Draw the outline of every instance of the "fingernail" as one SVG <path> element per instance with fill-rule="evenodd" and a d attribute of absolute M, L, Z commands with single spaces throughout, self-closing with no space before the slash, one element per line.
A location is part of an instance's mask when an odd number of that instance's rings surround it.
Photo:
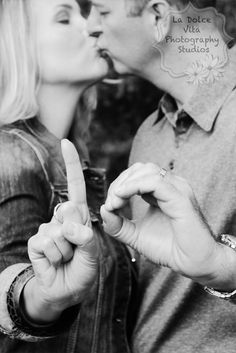
<path fill-rule="evenodd" d="M 61 146 L 65 145 L 63 146 L 65 146 L 69 144 L 71 144 L 71 142 L 67 139 L 65 138 L 61 140 Z"/>
<path fill-rule="evenodd" d="M 62 146 L 65 142 L 66 144 L 67 139 L 63 139 L 61 140 L 61 144 Z"/>

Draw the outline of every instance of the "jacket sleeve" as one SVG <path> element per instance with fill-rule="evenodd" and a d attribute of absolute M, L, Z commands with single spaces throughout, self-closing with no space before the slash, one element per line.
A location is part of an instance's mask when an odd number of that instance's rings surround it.
<path fill-rule="evenodd" d="M 51 221 L 51 204 L 53 188 L 46 173 L 46 169 L 42 164 L 42 160 L 32 146 L 20 137 L 8 132 L 1 132 L 0 137 L 0 331 L 12 337 L 31 341 L 43 339 L 53 336 L 62 329 L 62 325 L 58 323 L 49 327 L 34 326 L 24 321 L 20 314 L 19 307 L 20 294 L 24 286 L 33 274 L 32 268 L 29 261 L 27 250 L 27 243 L 29 238 L 37 233 L 40 224 Z"/>

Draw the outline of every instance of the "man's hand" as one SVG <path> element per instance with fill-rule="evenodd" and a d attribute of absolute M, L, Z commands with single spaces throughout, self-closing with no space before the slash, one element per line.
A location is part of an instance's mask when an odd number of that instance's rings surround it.
<path fill-rule="evenodd" d="M 139 163 L 132 166 L 120 175 L 110 186 L 105 204 L 101 209 L 101 213 L 104 223 L 105 232 L 129 245 L 157 264 L 168 267 L 181 274 L 203 284 L 227 289 L 232 280 L 232 272 L 226 273 L 227 264 L 235 266 L 235 253 L 230 249 L 216 242 L 209 228 L 204 221 L 191 188 L 185 180 L 170 173 L 163 177 L 160 173 L 161 169 L 156 165 L 150 163 L 146 164 Z M 133 195 L 139 195 L 149 204 L 145 213 L 141 219 L 131 221 L 120 216 L 119 212 Z"/>
<path fill-rule="evenodd" d="M 82 301 L 95 279 L 97 270 L 98 252 L 98 248 L 96 240 L 91 227 L 89 211 L 87 205 L 85 183 L 82 170 L 77 152 L 73 144 L 66 140 L 62 140 L 62 151 L 66 167 L 69 197 L 69 201 L 60 205 L 56 214 L 49 223 L 41 225 L 38 232 L 35 236 L 31 237 L 28 243 L 28 252 L 35 273 L 35 277 L 29 281 L 24 290 L 24 300 L 27 313 L 34 321 L 53 321 L 60 315 L 63 310 Z"/>

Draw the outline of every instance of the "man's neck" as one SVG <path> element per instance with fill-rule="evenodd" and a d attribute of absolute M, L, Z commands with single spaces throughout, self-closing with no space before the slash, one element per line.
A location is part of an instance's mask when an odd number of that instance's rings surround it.
<path fill-rule="evenodd" d="M 161 62 L 161 57 L 159 53 L 150 65 L 145 67 L 145 70 L 139 75 L 152 83 L 158 88 L 165 92 L 170 94 L 174 98 L 175 98 L 178 104 L 182 105 L 186 103 L 191 99 L 198 88 L 198 85 L 187 81 L 187 76 L 184 75 L 180 77 L 175 77 L 170 73 L 166 70 L 163 69 Z M 186 66 L 183 65 L 184 56 L 176 57 L 176 61 L 181 60 L 182 67 L 186 67 L 186 71 L 190 63 L 186 59 Z M 201 83 L 202 87 L 204 87 L 205 83 Z M 202 60 L 205 59 L 205 55 L 203 55 Z M 168 54 L 166 51 L 165 55 L 168 56 Z M 198 60 L 201 61 L 201 60 L 198 56 Z"/>
<path fill-rule="evenodd" d="M 169 72 L 165 71 L 160 67 L 160 63 L 156 62 L 149 71 L 148 68 L 142 75 L 143 78 L 153 83 L 156 87 L 169 94 L 174 98 L 175 98 L 178 105 L 182 105 L 189 101 L 192 96 L 196 90 L 196 86 L 187 82 L 186 77 L 181 77 L 177 78 L 172 76 Z"/>

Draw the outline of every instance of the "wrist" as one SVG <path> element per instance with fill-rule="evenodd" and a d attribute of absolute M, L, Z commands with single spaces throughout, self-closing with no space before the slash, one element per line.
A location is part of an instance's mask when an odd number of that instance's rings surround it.
<path fill-rule="evenodd" d="M 198 282 L 207 287 L 213 288 L 219 291 L 226 292 L 233 292 L 236 288 L 236 253 L 234 249 L 224 242 L 224 236 L 220 236 L 218 240 L 222 242 L 216 242 L 214 261 L 214 266 L 213 264 L 211 275 L 207 276 L 201 281 Z"/>
<path fill-rule="evenodd" d="M 41 297 L 39 294 L 39 289 L 35 277 L 27 282 L 23 290 L 21 298 L 21 302 L 22 308 L 27 317 L 34 322 L 40 324 L 45 324 L 53 322 L 57 320 L 60 316 L 63 310 L 63 309 L 41 299 Z"/>

